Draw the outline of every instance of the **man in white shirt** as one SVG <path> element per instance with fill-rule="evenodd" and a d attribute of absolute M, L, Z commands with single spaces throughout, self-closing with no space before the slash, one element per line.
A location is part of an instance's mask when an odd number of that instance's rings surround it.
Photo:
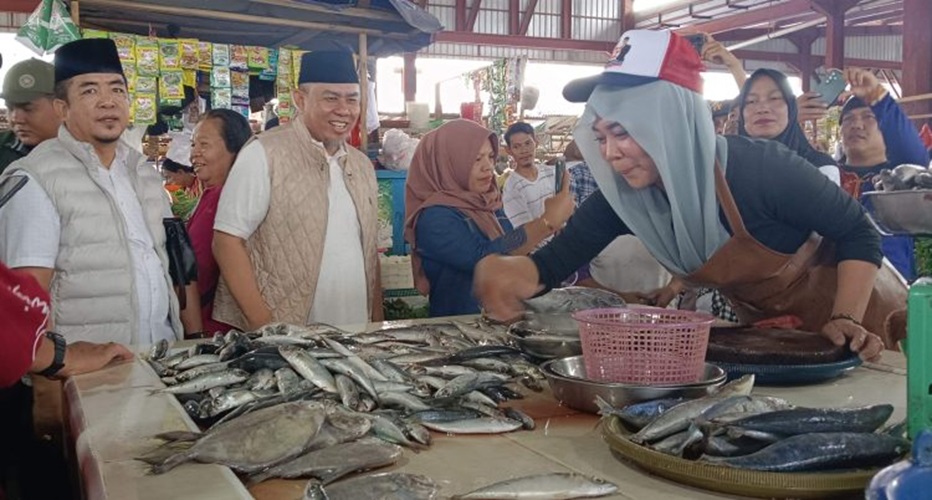
<path fill-rule="evenodd" d="M 544 201 L 555 195 L 555 167 L 536 163 L 537 143 L 533 127 L 523 122 L 518 122 L 511 125 L 504 134 L 508 152 L 515 162 L 515 170 L 508 176 L 503 188 L 503 209 L 514 229 L 544 215 Z"/>
<path fill-rule="evenodd" d="M 265 132 L 242 148 L 225 183 L 215 221 L 214 252 L 222 277 L 215 300 L 214 319 L 245 329 L 255 329 L 271 322 L 303 323 L 318 322 L 345 325 L 381 320 L 381 292 L 378 277 L 377 242 L 377 187 L 373 166 L 367 156 L 345 144 L 360 114 L 360 85 L 351 53 L 316 51 L 303 56 L 294 102 L 299 113 L 293 121 Z"/>
<path fill-rule="evenodd" d="M 28 177 L 28 182 L 0 212 L 0 257 L 9 267 L 31 273 L 51 295 L 55 328 L 70 341 L 114 342 L 145 345 L 163 339 L 181 339 L 183 329 L 179 307 L 168 272 L 169 263 L 165 245 L 166 238 L 162 220 L 172 215 L 157 172 L 145 164 L 145 158 L 119 140 L 130 118 L 126 81 L 113 41 L 105 39 L 89 39 L 68 43 L 57 51 L 55 62 L 55 108 L 64 121 L 57 138 L 43 142 L 26 157 L 11 164 L 4 176 Z M 200 331 L 200 308 L 188 307 L 184 313 L 184 327 L 188 332 Z M 197 286 L 188 286 L 188 303 L 197 304 Z"/>

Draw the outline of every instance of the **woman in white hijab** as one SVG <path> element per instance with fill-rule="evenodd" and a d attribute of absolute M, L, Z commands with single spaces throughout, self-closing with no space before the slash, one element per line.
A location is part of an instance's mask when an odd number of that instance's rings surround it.
<path fill-rule="evenodd" d="M 489 256 L 477 265 L 474 287 L 488 315 L 503 321 L 521 314 L 521 300 L 558 284 L 563 277 L 594 256 L 618 235 L 635 234 L 666 269 L 688 285 L 717 288 L 734 303 L 740 319 L 746 323 L 786 315 L 798 316 L 804 329 L 821 332 L 838 345 L 847 344 L 864 359 L 875 359 L 884 348 L 885 320 L 892 311 L 905 307 L 906 285 L 885 267 L 877 274 L 882 260 L 878 236 L 858 204 L 803 159 L 779 143 L 715 135 L 711 114 L 701 95 L 701 61 L 689 42 L 670 31 L 626 31 L 603 74 L 569 83 L 563 93 L 568 100 L 587 103 L 574 135 L 600 188 L 577 211 L 563 231 L 552 242 L 530 257 Z"/>

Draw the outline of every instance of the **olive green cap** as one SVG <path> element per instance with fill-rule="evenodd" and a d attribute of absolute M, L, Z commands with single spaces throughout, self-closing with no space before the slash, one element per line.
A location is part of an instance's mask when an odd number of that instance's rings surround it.
<path fill-rule="evenodd" d="M 26 104 L 38 98 L 52 96 L 54 92 L 55 78 L 53 65 L 49 63 L 33 58 L 16 64 L 10 67 L 3 82 L 1 98 L 5 100 L 7 105 Z"/>

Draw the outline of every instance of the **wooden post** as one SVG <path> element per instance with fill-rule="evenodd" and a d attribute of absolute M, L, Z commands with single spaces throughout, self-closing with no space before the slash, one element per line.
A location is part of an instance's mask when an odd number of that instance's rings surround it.
<path fill-rule="evenodd" d="M 78 0 L 72 0 L 70 3 L 70 13 L 72 20 L 76 27 L 80 27 L 80 8 Z"/>
<path fill-rule="evenodd" d="M 414 102 L 416 99 L 417 85 L 416 62 L 416 53 L 404 53 L 403 80 L 403 86 L 405 98 L 405 102 Z"/>
<path fill-rule="evenodd" d="M 361 105 L 360 116 L 360 148 L 362 152 L 367 154 L 368 148 L 368 132 L 366 124 L 367 120 L 368 104 L 369 106 L 368 97 L 369 82 L 368 75 L 368 61 L 367 34 L 359 33 L 359 69 L 360 89 L 361 97 L 360 101 Z"/>
<path fill-rule="evenodd" d="M 932 22 L 932 4 L 921 0 L 904 0 L 903 46 L 902 51 L 904 66 L 901 82 L 903 96 L 916 96 L 932 92 L 932 51 L 930 45 L 932 38 L 928 23 Z M 932 100 L 921 101 L 914 99 L 908 101 L 904 98 L 899 102 L 910 102 L 905 108 L 908 114 L 923 117 L 932 112 Z M 917 125 L 921 125 L 922 121 L 917 121 Z"/>

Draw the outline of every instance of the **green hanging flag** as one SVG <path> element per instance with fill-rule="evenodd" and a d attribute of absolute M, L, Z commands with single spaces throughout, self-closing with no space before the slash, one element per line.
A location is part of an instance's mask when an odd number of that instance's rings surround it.
<path fill-rule="evenodd" d="M 81 38 L 79 30 L 71 18 L 64 3 L 60 0 L 42 0 L 18 32 L 16 39 L 41 56 L 54 51 L 62 45 Z"/>

